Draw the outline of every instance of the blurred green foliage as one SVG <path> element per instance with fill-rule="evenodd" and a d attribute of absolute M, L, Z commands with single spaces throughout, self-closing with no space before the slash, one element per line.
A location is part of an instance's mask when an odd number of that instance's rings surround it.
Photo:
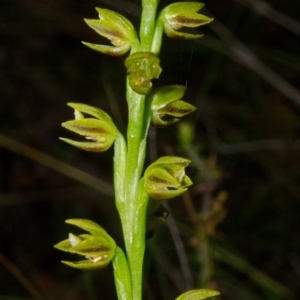
<path fill-rule="evenodd" d="M 180 155 L 192 160 L 189 175 L 194 183 L 190 193 L 171 202 L 168 208 L 171 214 L 165 225 L 158 228 L 149 243 L 145 269 L 145 299 L 173 299 L 189 288 L 202 287 L 220 289 L 223 300 L 275 300 L 296 299 L 300 292 L 300 241 L 299 232 L 300 190 L 299 186 L 300 168 L 300 92 L 297 88 L 300 84 L 300 25 L 297 20 L 300 4 L 298 0 L 282 1 L 217 0 L 206 2 L 206 14 L 216 20 L 201 31 L 206 36 L 198 41 L 183 42 L 164 39 L 161 57 L 162 72 L 160 84 L 187 84 L 187 91 L 184 98 L 199 109 L 190 116 L 191 124 L 181 130 L 185 136 L 179 136 L 177 128 L 150 129 L 148 163 L 163 155 Z M 81 44 L 81 39 L 97 43 L 101 38 L 88 29 L 83 22 L 84 17 L 94 17 L 94 6 L 109 8 L 124 14 L 136 25 L 139 21 L 139 1 L 5 0 L 1 2 L 0 19 L 0 126 L 0 299 L 37 299 L 94 300 L 105 294 L 105 299 L 115 299 L 111 268 L 93 272 L 84 272 L 67 268 L 59 262 L 66 255 L 54 250 L 52 245 L 66 236 L 68 232 L 63 220 L 70 218 L 88 218 L 102 225 L 121 246 L 122 235 L 112 196 L 112 149 L 102 154 L 85 153 L 59 141 L 58 137 L 67 134 L 59 125 L 71 117 L 66 102 L 83 102 L 99 107 L 110 114 L 119 128 L 123 131 L 127 116 L 125 97 L 125 56 L 113 58 L 91 51 Z M 174 1 L 161 0 L 161 8 Z"/>

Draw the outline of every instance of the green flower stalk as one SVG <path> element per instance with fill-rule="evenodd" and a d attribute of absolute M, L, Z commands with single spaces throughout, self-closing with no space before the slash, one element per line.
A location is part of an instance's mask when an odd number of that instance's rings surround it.
<path fill-rule="evenodd" d="M 151 122 L 158 127 L 164 127 L 179 121 L 182 117 L 197 109 L 192 105 L 181 100 L 185 92 L 185 87 L 178 85 L 165 86 L 152 91 L 154 79 L 158 79 L 162 70 L 159 57 L 163 32 L 171 37 L 188 39 L 203 36 L 198 34 L 189 34 L 178 31 L 183 27 L 196 27 L 211 22 L 211 19 L 197 13 L 204 5 L 196 2 L 182 2 L 171 4 L 157 14 L 158 0 L 142 0 L 142 12 L 139 36 L 130 21 L 122 15 L 104 8 L 96 8 L 100 19 L 84 19 L 88 26 L 110 41 L 112 45 L 101 45 L 82 42 L 87 46 L 104 54 L 113 55 L 122 55 L 130 51 L 124 63 L 127 69 L 126 88 L 126 98 L 128 106 L 128 124 L 126 138 L 121 134 L 109 115 L 99 108 L 79 103 L 68 103 L 75 112 L 75 119 L 62 123 L 63 127 L 86 138 L 89 141 L 76 141 L 65 138 L 60 139 L 71 145 L 87 151 L 99 152 L 106 151 L 114 144 L 114 178 L 115 202 L 121 221 L 125 245 L 124 252 L 101 226 L 89 220 L 79 219 L 72 219 L 65 221 L 84 230 L 89 234 L 74 235 L 70 233 L 67 239 L 55 245 L 57 249 L 74 254 L 81 255 L 84 259 L 77 262 L 63 261 L 66 265 L 83 270 L 102 269 L 112 261 L 117 295 L 119 300 L 141 300 L 143 287 L 143 262 L 146 244 L 145 239 L 153 234 L 158 223 L 165 223 L 169 212 L 162 205 L 163 201 L 182 195 L 193 182 L 185 173 L 185 169 L 190 163 L 189 159 L 173 156 L 165 156 L 158 159 L 146 168 L 143 176 L 148 130 Z M 180 295 L 178 300 L 197 299 L 204 299 L 218 294 L 218 292 L 207 290 L 194 290 Z"/>

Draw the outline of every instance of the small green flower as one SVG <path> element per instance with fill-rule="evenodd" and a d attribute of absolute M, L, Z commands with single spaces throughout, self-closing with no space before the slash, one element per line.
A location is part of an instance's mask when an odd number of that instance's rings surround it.
<path fill-rule="evenodd" d="M 183 158 L 172 156 L 166 156 L 160 158 L 153 163 L 146 169 L 144 177 L 145 177 L 145 189 L 149 196 L 157 200 L 165 200 L 173 198 L 180 195 L 186 191 L 188 186 L 192 185 L 192 182 L 189 177 L 185 175 L 185 168 L 190 164 L 190 160 Z"/>
<path fill-rule="evenodd" d="M 164 22 L 164 30 L 167 35 L 172 38 L 179 39 L 194 39 L 202 37 L 204 35 L 196 34 L 191 34 L 177 31 L 183 27 L 193 28 L 204 25 L 213 21 L 213 19 L 197 13 L 204 5 L 203 3 L 195 2 L 179 2 L 169 5 L 161 11 L 159 18 Z"/>
<path fill-rule="evenodd" d="M 184 86 L 178 85 L 173 85 L 169 86 L 162 87 L 156 90 L 151 97 L 152 123 L 158 127 L 162 127 L 170 125 L 176 122 L 180 121 L 180 118 L 196 110 L 196 107 L 179 99 L 184 95 L 186 89 Z"/>
<path fill-rule="evenodd" d="M 114 241 L 101 226 L 89 220 L 81 219 L 70 219 L 65 222 L 69 224 L 75 225 L 91 233 L 92 234 L 82 234 L 78 236 L 70 233 L 68 239 L 65 240 L 53 246 L 58 249 L 66 252 L 78 254 L 84 256 L 86 260 L 76 262 L 62 261 L 65 264 L 72 267 L 85 270 L 92 270 L 104 268 L 106 266 L 107 266 L 114 256 L 116 247 L 116 245 Z"/>
<path fill-rule="evenodd" d="M 155 78 L 158 79 L 160 74 L 162 70 L 159 64 L 160 62 L 159 58 L 154 54 L 150 52 L 146 51 L 136 52 L 132 54 L 126 59 L 125 64 L 127 71 L 127 75 L 129 82 L 130 87 L 136 92 L 140 94 L 145 95 L 149 93 L 152 88 L 152 84 L 151 79 Z"/>
<path fill-rule="evenodd" d="M 137 37 L 136 31 L 130 21 L 123 16 L 113 11 L 107 9 L 97 8 L 96 9 L 99 14 L 99 20 L 89 19 L 85 19 L 85 22 L 100 35 L 110 40 L 113 46 L 93 44 L 85 42 L 83 44 L 97 51 L 114 56 L 121 55 L 129 51 L 132 46 L 136 47 L 139 43 Z"/>
<path fill-rule="evenodd" d="M 114 143 L 115 137 L 118 131 L 111 118 L 103 111 L 95 107 L 83 104 L 77 103 L 67 103 L 70 107 L 74 108 L 75 112 L 75 120 L 73 120 L 62 123 L 62 126 L 69 130 L 86 137 L 86 139 L 91 140 L 91 142 L 85 142 L 75 141 L 65 138 L 59 138 L 62 140 L 74 146 L 87 151 L 96 152 L 101 152 L 105 151 L 110 148 L 113 143 Z M 84 118 L 83 113 L 87 113 L 95 118 Z"/>

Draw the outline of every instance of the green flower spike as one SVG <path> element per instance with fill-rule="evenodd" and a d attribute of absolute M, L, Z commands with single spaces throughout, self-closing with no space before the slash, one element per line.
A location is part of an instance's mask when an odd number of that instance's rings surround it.
<path fill-rule="evenodd" d="M 186 89 L 184 86 L 178 85 L 173 85 L 169 86 L 162 87 L 158 89 L 153 93 L 151 106 L 152 114 L 152 122 L 155 126 L 162 127 L 167 126 L 179 121 L 181 117 L 182 117 L 196 110 L 196 107 L 179 99 L 184 95 Z"/>
<path fill-rule="evenodd" d="M 96 9 L 99 14 L 99 20 L 85 19 L 85 22 L 100 35 L 110 40 L 113 46 L 93 44 L 85 42 L 81 42 L 85 45 L 97 51 L 114 56 L 122 55 L 128 51 L 131 47 L 135 47 L 139 44 L 136 32 L 133 26 L 130 21 L 123 16 L 115 12 L 106 9 L 96 8 Z"/>
<path fill-rule="evenodd" d="M 179 2 L 170 5 L 163 9 L 160 14 L 159 18 L 164 22 L 164 30 L 167 35 L 172 38 L 179 39 L 194 39 L 202 37 L 203 35 L 179 32 L 177 31 L 183 27 L 188 27 L 193 28 L 204 25 L 213 21 L 213 19 L 197 13 L 204 5 L 203 3 L 195 2 Z"/>
<path fill-rule="evenodd" d="M 188 186 L 192 185 L 192 182 L 189 177 L 185 175 L 185 168 L 190 164 L 190 160 L 178 157 L 172 156 L 166 156 L 160 158 L 149 166 L 146 170 L 144 175 L 145 179 L 145 189 L 149 196 L 157 200 L 165 200 L 173 198 L 180 195 L 186 191 Z"/>
<path fill-rule="evenodd" d="M 130 87 L 136 92 L 140 94 L 145 95 L 151 91 L 152 85 L 151 79 L 155 78 L 158 79 L 160 74 L 162 70 L 159 64 L 160 62 L 159 58 L 154 54 L 147 51 L 141 52 L 136 52 L 131 55 L 126 59 L 125 64 L 127 71 L 127 75 L 129 82 Z"/>
<path fill-rule="evenodd" d="M 113 258 L 115 253 L 116 246 L 115 242 L 107 233 L 102 227 L 95 223 L 91 221 L 83 219 L 70 219 L 65 221 L 66 223 L 74 225 L 87 231 L 92 234 L 82 234 L 78 236 L 71 233 L 69 234 L 69 238 L 53 246 L 58 249 L 66 252 L 78 254 L 84 256 L 88 259 L 86 260 L 75 262 L 63 261 L 61 262 L 71 267 L 72 267 L 84 270 L 92 270 L 101 269 L 108 265 Z"/>
<path fill-rule="evenodd" d="M 95 107 L 83 104 L 77 103 L 68 103 L 69 106 L 75 109 L 75 120 L 68 121 L 62 124 L 62 126 L 69 130 L 79 134 L 86 137 L 86 139 L 91 140 L 91 142 L 83 142 L 75 141 L 65 138 L 59 138 L 62 140 L 74 146 L 87 151 L 96 152 L 101 152 L 105 151 L 111 147 L 114 142 L 116 135 L 118 131 L 111 118 L 103 111 Z M 83 113 L 87 113 L 95 118 L 84 118 Z"/>

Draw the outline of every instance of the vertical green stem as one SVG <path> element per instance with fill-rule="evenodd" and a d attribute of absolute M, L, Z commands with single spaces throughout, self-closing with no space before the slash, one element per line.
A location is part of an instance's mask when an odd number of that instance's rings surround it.
<path fill-rule="evenodd" d="M 141 95 L 133 92 L 127 82 L 127 89 L 129 116 L 129 121 L 127 133 L 127 143 L 128 151 L 126 164 L 125 181 L 125 193 L 126 211 L 123 210 L 122 222 L 129 268 L 131 276 L 132 292 L 134 300 L 142 299 L 142 282 L 143 262 L 145 246 L 146 213 L 148 201 L 148 196 L 145 192 L 143 186 L 143 180 L 140 180 L 143 169 L 146 150 L 146 144 L 150 118 L 150 112 L 146 105 L 146 96 Z M 142 4 L 143 8 L 140 33 L 141 44 L 140 51 L 150 51 L 151 49 L 155 23 L 156 11 L 159 1 L 155 0 L 143 0 Z"/>
<path fill-rule="evenodd" d="M 138 191 L 136 195 L 135 204 L 133 217 L 131 221 L 132 242 L 129 249 L 127 253 L 129 262 L 129 266 L 131 275 L 132 289 L 133 299 L 142 299 L 143 271 L 143 263 L 145 248 L 145 237 L 146 225 L 147 209 L 149 197 L 144 188 L 144 183 L 142 178 L 139 183 Z"/>
<path fill-rule="evenodd" d="M 115 255 L 112 262 L 113 263 L 114 273 L 115 284 L 118 298 L 120 300 L 124 300 L 133 299 L 132 297 L 131 284 L 131 279 L 130 275 L 126 258 L 122 250 L 118 247 L 117 246 L 115 253 Z"/>
<path fill-rule="evenodd" d="M 141 50 L 144 51 L 150 51 L 152 46 L 152 41 L 154 33 L 155 25 L 155 21 L 156 13 L 159 2 L 159 0 L 142 0 L 142 13 L 140 29 Z"/>
<path fill-rule="evenodd" d="M 116 199 L 116 203 L 120 216 L 123 229 L 127 258 L 129 267 L 130 281 L 132 292 L 132 299 L 142 299 L 142 281 L 143 261 L 145 246 L 145 237 L 146 215 L 148 200 L 148 194 L 144 191 L 143 180 L 140 179 L 144 164 L 146 140 L 150 119 L 150 114 L 149 105 L 145 106 L 145 96 L 140 95 L 132 91 L 130 100 L 128 98 L 129 114 L 129 120 L 127 136 L 127 146 L 122 135 L 118 134 L 115 141 L 114 174 L 114 182 Z"/>
<path fill-rule="evenodd" d="M 132 91 L 132 98 L 128 99 L 129 111 L 129 119 L 127 139 L 128 143 L 128 152 L 126 164 L 125 181 L 125 205 L 121 216 L 125 242 L 132 283 L 133 299 L 141 299 L 142 295 L 142 269 L 145 245 L 145 236 L 146 214 L 148 199 L 148 194 L 144 191 L 143 182 L 140 178 L 143 170 L 146 148 L 146 142 L 150 119 L 150 111 L 148 105 L 146 105 L 146 97 Z"/>
<path fill-rule="evenodd" d="M 159 55 L 162 43 L 162 39 L 164 27 L 164 23 L 162 19 L 159 17 L 158 17 L 156 22 L 153 39 L 152 43 L 151 52 L 157 55 Z"/>

